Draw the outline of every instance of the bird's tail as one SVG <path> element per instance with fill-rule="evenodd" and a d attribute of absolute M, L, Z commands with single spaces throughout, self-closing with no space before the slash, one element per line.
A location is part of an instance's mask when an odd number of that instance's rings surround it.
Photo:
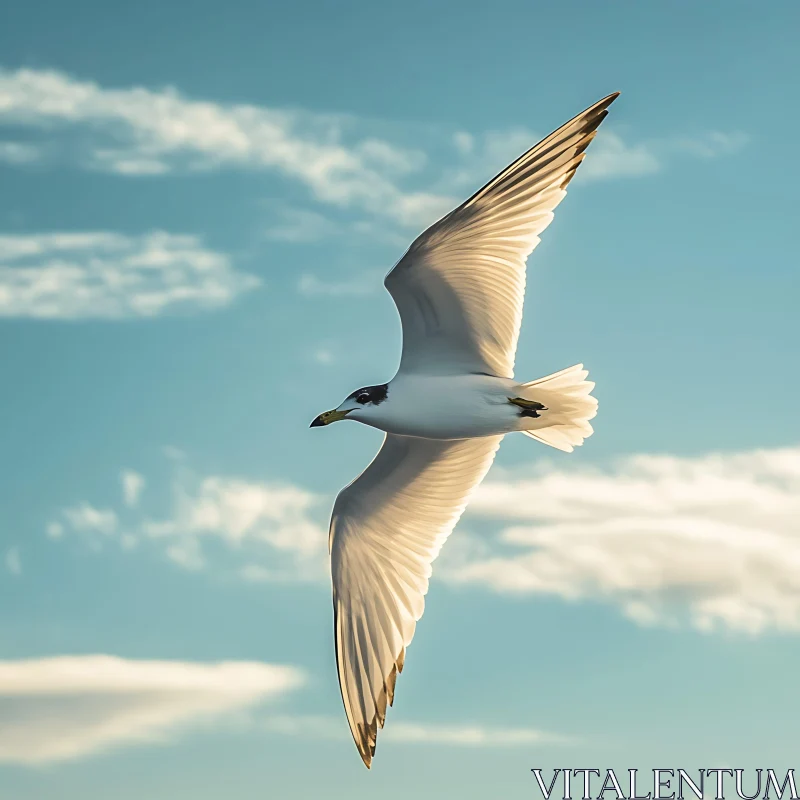
<path fill-rule="evenodd" d="M 510 401 L 521 408 L 520 417 L 521 430 L 528 436 L 565 452 L 570 452 L 594 432 L 589 420 L 596 416 L 598 401 L 590 394 L 596 384 L 587 380 L 588 372 L 579 364 L 548 376 L 516 386 L 519 397 Z"/>

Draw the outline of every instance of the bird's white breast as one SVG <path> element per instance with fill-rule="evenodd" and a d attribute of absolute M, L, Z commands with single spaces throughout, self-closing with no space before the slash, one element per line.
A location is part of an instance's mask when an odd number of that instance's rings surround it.
<path fill-rule="evenodd" d="M 483 375 L 432 376 L 419 374 L 399 374 L 389 383 L 387 399 L 359 421 L 390 433 L 436 439 L 458 439 L 501 434 L 517 430 L 518 411 L 507 402 L 515 384 L 512 380 Z"/>

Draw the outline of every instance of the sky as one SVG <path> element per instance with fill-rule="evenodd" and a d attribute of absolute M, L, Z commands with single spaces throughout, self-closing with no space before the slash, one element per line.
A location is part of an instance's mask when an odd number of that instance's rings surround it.
<path fill-rule="evenodd" d="M 0 800 L 249 800 L 255 798 L 538 797 L 531 768 L 773 767 L 795 767 L 800 645 L 800 386 L 796 196 L 800 6 L 743 3 L 336 2 L 58 2 L 31 1 L 4 5 L 0 56 Z M 582 361 L 597 384 L 595 435 L 571 455 L 511 435 L 436 564 L 427 603 L 369 774 L 354 749 L 338 694 L 333 651 L 326 526 L 334 496 L 372 459 L 382 436 L 356 423 L 309 431 L 308 422 L 358 387 L 391 379 L 399 358 L 401 326 L 381 280 L 416 235 L 545 135 L 601 97 L 622 91 L 531 259 L 516 375 L 526 381 Z"/>

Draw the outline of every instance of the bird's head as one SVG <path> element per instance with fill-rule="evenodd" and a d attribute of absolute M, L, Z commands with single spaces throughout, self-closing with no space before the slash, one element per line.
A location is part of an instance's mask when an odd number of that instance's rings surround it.
<path fill-rule="evenodd" d="M 352 393 L 335 409 L 322 413 L 312 421 L 310 427 L 324 426 L 346 418 L 362 421 L 366 421 L 378 406 L 385 401 L 388 395 L 388 384 L 363 387 Z"/>

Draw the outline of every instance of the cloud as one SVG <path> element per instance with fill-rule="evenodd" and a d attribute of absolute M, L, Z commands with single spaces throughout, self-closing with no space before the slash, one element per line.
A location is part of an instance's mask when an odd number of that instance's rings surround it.
<path fill-rule="evenodd" d="M 19 547 L 11 547 L 6 551 L 5 560 L 5 565 L 7 570 L 11 575 L 18 576 L 22 574 L 22 564 Z"/>
<path fill-rule="evenodd" d="M 800 631 L 800 447 L 735 453 L 715 453 L 690 457 L 666 455 L 632 455 L 601 468 L 557 468 L 548 463 L 507 472 L 496 467 L 475 494 L 464 518 L 434 568 L 434 578 L 463 588 L 472 587 L 512 596 L 551 595 L 573 602 L 602 602 L 615 606 L 636 623 L 646 625 L 689 625 L 706 632 L 722 629 L 756 634 L 769 630 Z M 328 580 L 327 525 L 331 499 L 285 483 L 226 476 L 196 477 L 183 468 L 175 478 L 170 512 L 153 518 L 140 511 L 129 532 L 158 547 L 181 568 L 210 569 L 209 547 L 222 545 L 229 559 L 215 560 L 214 568 L 231 570 L 248 582 L 300 581 L 322 583 Z M 56 520 L 67 533 L 89 527 L 116 530 L 110 521 L 114 512 L 80 504 L 61 513 Z"/>
<path fill-rule="evenodd" d="M 294 667 L 252 662 L 227 662 L 211 664 L 184 662 L 128 660 L 108 655 L 83 655 L 0 662 L 0 761 L 32 765 L 79 758 L 125 744 L 172 741 L 184 729 L 212 722 L 232 713 L 245 710 L 290 692 L 305 683 L 305 673 Z"/>
<path fill-rule="evenodd" d="M 154 90 L 141 87 L 111 89 L 56 71 L 23 69 L 0 71 L 0 122 L 54 129 L 79 126 L 87 132 L 90 140 L 85 157 L 90 166 L 124 175 L 156 175 L 181 170 L 206 170 L 222 166 L 270 170 L 304 184 L 318 201 L 340 207 L 370 209 L 405 224 L 416 224 L 442 201 L 423 192 L 400 191 L 393 178 L 421 168 L 425 155 L 375 138 L 353 135 L 354 121 L 349 117 L 246 105 L 223 104 L 186 98 L 173 88 Z"/>
<path fill-rule="evenodd" d="M 207 541 L 221 543 L 250 566 L 250 579 L 277 581 L 322 580 L 326 574 L 326 553 L 327 533 L 320 520 L 322 510 L 317 496 L 302 489 L 277 482 L 255 482 L 233 477 L 211 476 L 200 479 L 188 478 L 185 473 L 174 487 L 174 503 L 171 513 L 166 518 L 142 520 L 142 533 L 157 543 L 165 543 L 168 555 L 175 563 L 188 569 L 201 569 L 205 564 L 203 543 Z"/>
<path fill-rule="evenodd" d="M 208 728 L 247 712 L 247 722 L 276 735 L 342 741 L 350 736 L 342 719 L 309 715 L 291 715 L 257 711 L 265 702 L 284 697 L 307 683 L 307 675 L 297 667 L 251 662 L 194 663 L 190 662 L 130 660 L 108 655 L 80 655 L 0 662 L 0 762 L 33 765 L 80 759 L 125 746 L 172 743 L 187 731 Z M 441 724 L 395 721 L 384 732 L 386 742 L 455 747 L 520 747 L 535 744 L 572 744 L 573 739 L 531 728 L 489 727 L 476 724 Z"/>
<path fill-rule="evenodd" d="M 404 723 L 400 722 L 385 731 L 384 740 L 418 744 L 429 744 L 464 747 L 503 747 L 550 743 L 569 743 L 569 738 L 530 728 L 516 728 L 510 727 L 494 728 L 477 725 L 445 725 Z"/>
<path fill-rule="evenodd" d="M 531 728 L 514 728 L 510 727 L 496 728 L 473 724 L 443 725 L 439 724 L 392 721 L 385 729 L 382 735 L 385 742 L 463 747 L 511 747 L 535 744 L 569 744 L 575 741 L 570 738 Z M 301 736 L 305 739 L 331 739 L 336 740 L 349 738 L 349 734 L 340 720 L 328 717 L 305 715 L 292 716 L 272 715 L 267 720 L 264 727 L 271 732 L 289 736 Z"/>
<path fill-rule="evenodd" d="M 64 509 L 62 515 L 73 531 L 84 533 L 98 533 L 108 536 L 116 532 L 118 525 L 117 514 L 111 509 L 98 509 L 86 502 Z M 58 526 L 61 532 L 52 538 L 58 538 L 63 532 L 63 526 L 59 523 L 52 523 Z"/>
<path fill-rule="evenodd" d="M 170 561 L 187 571 L 195 572 L 204 569 L 206 564 L 198 539 L 194 538 L 189 535 L 185 535 L 177 542 L 173 544 L 169 544 L 166 549 L 166 554 Z"/>
<path fill-rule="evenodd" d="M 267 228 L 265 232 L 266 238 L 275 241 L 294 243 L 318 242 L 335 236 L 338 230 L 337 225 L 321 213 L 312 210 L 293 208 L 280 208 L 276 214 L 276 218 Z"/>
<path fill-rule="evenodd" d="M 131 470 L 126 470 L 122 472 L 120 477 L 125 505 L 132 508 L 136 507 L 146 482 L 144 477 L 140 474 Z"/>
<path fill-rule="evenodd" d="M 127 176 L 151 176 L 226 168 L 262 170 L 303 185 L 311 199 L 330 208 L 351 210 L 383 223 L 421 229 L 452 209 L 463 197 L 464 189 L 474 190 L 541 138 L 523 126 L 501 131 L 470 132 L 423 128 L 418 125 L 390 126 L 342 114 L 325 114 L 293 109 L 279 109 L 249 104 L 228 104 L 186 97 L 174 88 L 110 88 L 54 70 L 0 70 L 0 125 L 26 126 L 53 139 L 52 149 L 65 151 L 66 142 L 78 134 L 77 158 L 87 167 Z M 748 141 L 745 133 L 712 131 L 692 137 L 679 136 L 633 143 L 604 125 L 580 174 L 587 179 L 644 176 L 660 170 L 671 156 L 709 157 L 734 153 Z M 266 232 L 267 238 L 289 242 L 308 242 L 339 235 L 353 224 L 339 225 L 313 209 L 282 209 Z M 373 134 L 379 128 L 393 139 L 411 138 L 428 141 L 432 155 Z M 31 146 L 14 143 L 8 154 L 20 158 L 35 157 Z M 392 231 L 381 231 L 380 238 L 391 240 Z"/>
<path fill-rule="evenodd" d="M 313 352 L 312 357 L 316 363 L 327 366 L 334 364 L 337 360 L 333 351 L 326 347 L 320 347 Z"/>
<path fill-rule="evenodd" d="M 116 511 L 109 508 L 98 508 L 85 501 L 61 510 L 55 519 L 50 520 L 46 527 L 46 535 L 53 541 L 61 540 L 67 532 L 78 535 L 91 550 L 100 551 L 107 542 L 118 541 L 126 549 L 131 549 L 132 542 L 130 533 L 121 531 L 119 517 Z"/>
<path fill-rule="evenodd" d="M 97 508 L 85 501 L 61 510 L 48 525 L 48 535 L 57 526 L 62 536 L 72 534 L 88 535 L 88 543 L 96 548 L 104 541 L 116 541 L 127 550 L 145 542 L 160 549 L 169 560 L 184 570 L 199 571 L 208 567 L 207 549 L 222 546 L 236 564 L 235 570 L 245 579 L 251 581 L 323 581 L 327 574 L 327 500 L 307 491 L 278 481 L 256 481 L 230 476 L 196 476 L 184 467 L 175 472 L 169 511 L 153 516 L 139 507 L 127 507 L 125 531 L 120 527 L 117 510 Z"/>
<path fill-rule="evenodd" d="M 718 131 L 710 131 L 700 136 L 694 137 L 675 137 L 668 142 L 676 151 L 682 151 L 701 158 L 713 158 L 735 154 L 748 144 L 750 136 L 740 131 L 729 133 Z"/>
<path fill-rule="evenodd" d="M 46 533 L 48 537 L 55 540 L 59 539 L 63 536 L 64 532 L 64 526 L 60 522 L 52 521 L 48 523 L 46 529 Z"/>
<path fill-rule="evenodd" d="M 383 285 L 380 277 L 368 273 L 350 278 L 339 280 L 325 280 L 311 274 L 305 274 L 301 276 L 297 287 L 300 294 L 311 297 L 317 296 L 324 297 L 363 296 L 373 293 Z"/>
<path fill-rule="evenodd" d="M 596 600 L 616 604 L 630 618 L 642 624 L 679 624 L 685 620 L 703 632 L 722 628 L 756 634 L 769 629 L 800 631 L 800 447 L 691 457 L 641 455 L 629 457 L 604 470 L 539 468 L 526 477 L 489 478 L 477 491 L 469 510 L 472 521 L 482 517 L 500 524 L 498 533 L 490 539 L 471 538 L 444 552 L 439 575 L 456 584 L 482 587 L 504 594 L 553 594 L 569 600 Z"/>
<path fill-rule="evenodd" d="M 598 138 L 581 167 L 580 174 L 583 179 L 595 179 L 645 176 L 661 170 L 662 162 L 658 154 L 658 149 L 646 143 L 630 144 L 625 142 L 622 137 L 609 130 L 602 138 Z"/>
<path fill-rule="evenodd" d="M 593 143 L 577 175 L 580 180 L 593 180 L 642 177 L 662 171 L 672 158 L 686 156 L 709 158 L 733 155 L 747 144 L 749 137 L 741 132 L 726 133 L 717 131 L 706 132 L 693 137 L 675 136 L 632 143 L 611 128 L 603 127 Z M 539 140 L 541 136 L 523 128 L 515 128 L 505 131 L 491 131 L 478 136 L 462 132 L 455 136 L 454 143 L 464 162 L 449 174 L 448 181 L 451 192 L 457 187 L 478 186 L 505 167 Z"/>
<path fill-rule="evenodd" d="M 0 141 L 0 162 L 5 162 L 12 165 L 20 165 L 32 163 L 38 161 L 41 156 L 40 150 L 35 146 L 26 143 L 9 141 Z"/>
<path fill-rule="evenodd" d="M 227 255 L 204 248 L 198 238 L 158 232 L 135 236 L 104 232 L 66 233 L 0 235 L 0 316 L 66 320 L 91 318 L 110 319 L 153 317 L 179 308 L 210 309 L 227 305 L 240 294 L 260 285 L 258 277 L 235 271 Z"/>
<path fill-rule="evenodd" d="M 315 245 L 335 239 L 339 247 L 346 249 L 363 248 L 365 242 L 398 248 L 407 246 L 408 234 L 401 231 L 390 221 L 381 218 L 367 219 L 361 216 L 354 218 L 346 213 L 334 212 L 326 214 L 311 209 L 294 207 L 267 202 L 265 206 L 269 214 L 269 220 L 264 231 L 264 238 L 274 242 Z M 424 225 L 455 205 L 455 198 L 442 198 L 432 209 L 433 216 L 428 215 L 424 205 L 420 206 L 419 217 L 413 224 Z"/>

